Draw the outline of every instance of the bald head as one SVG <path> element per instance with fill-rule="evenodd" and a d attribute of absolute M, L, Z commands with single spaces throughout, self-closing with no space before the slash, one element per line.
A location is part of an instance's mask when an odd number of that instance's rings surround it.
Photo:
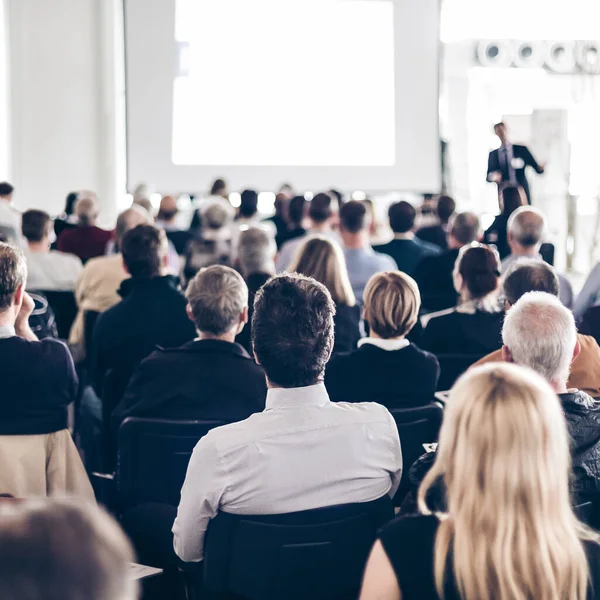
<path fill-rule="evenodd" d="M 475 241 L 479 241 L 482 236 L 482 232 L 479 219 L 475 213 L 469 212 L 458 213 L 452 221 L 449 233 L 449 244 L 451 248 L 456 249 L 460 248 Z"/>
<path fill-rule="evenodd" d="M 541 243 L 545 227 L 545 219 L 543 213 L 535 208 L 527 206 L 517 209 L 511 216 L 508 221 L 508 242 L 511 248 L 511 252 L 517 255 L 537 252 Z"/>
<path fill-rule="evenodd" d="M 151 215 L 143 208 L 139 205 L 135 204 L 128 209 L 122 212 L 117 219 L 115 234 L 116 243 L 120 247 L 124 235 L 128 231 L 139 225 L 152 224 L 153 221 Z"/>
<path fill-rule="evenodd" d="M 170 221 L 174 219 L 178 212 L 177 203 L 176 199 L 172 196 L 166 196 L 162 197 L 160 204 L 157 219 L 165 221 Z"/>

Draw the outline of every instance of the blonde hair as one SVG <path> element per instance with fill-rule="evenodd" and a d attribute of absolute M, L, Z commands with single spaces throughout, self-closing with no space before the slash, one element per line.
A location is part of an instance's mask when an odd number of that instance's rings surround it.
<path fill-rule="evenodd" d="M 440 436 L 436 462 L 425 478 L 419 491 L 419 508 L 426 514 L 431 514 L 424 499 L 435 481 L 443 476 L 447 491 L 448 513 L 443 515 L 436 537 L 434 563 L 436 587 L 442 599 L 447 567 L 451 567 L 461 599 L 469 600 L 585 600 L 589 576 L 588 566 L 582 540 L 600 541 L 598 537 L 577 520 L 571 507 L 568 483 L 570 474 L 569 439 L 564 416 L 557 395 L 541 377 L 528 369 L 508 364 L 490 364 L 470 371 L 460 379 L 451 391 Z"/>
<path fill-rule="evenodd" d="M 421 303 L 420 293 L 416 282 L 408 275 L 399 271 L 390 271 L 376 274 L 369 279 L 364 292 L 364 318 L 369 324 L 370 330 L 385 340 L 407 335 L 416 324 Z"/>
<path fill-rule="evenodd" d="M 312 278 L 321 283 L 328 289 L 335 303 L 354 307 L 356 300 L 350 282 L 342 249 L 338 244 L 323 236 L 311 236 L 302 244 L 289 267 L 288 272 L 296 272 Z"/>

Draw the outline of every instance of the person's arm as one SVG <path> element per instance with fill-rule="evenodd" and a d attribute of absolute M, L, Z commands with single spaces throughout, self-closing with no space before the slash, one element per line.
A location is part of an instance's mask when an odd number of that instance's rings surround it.
<path fill-rule="evenodd" d="M 360 596 L 360 600 L 401 600 L 402 596 L 395 573 L 381 542 L 377 540 L 374 545 L 367 563 Z"/>
<path fill-rule="evenodd" d="M 38 338 L 29 326 L 29 319 L 35 307 L 35 302 L 28 293 L 23 292 L 23 302 L 15 322 L 15 331 L 16 335 L 30 341 L 39 341 Z"/>
<path fill-rule="evenodd" d="M 219 509 L 222 495 L 227 486 L 226 472 L 221 459 L 209 433 L 199 441 L 194 450 L 189 463 L 184 484 L 181 491 L 181 496 L 176 519 L 173 526 L 174 542 L 174 551 L 183 562 L 198 562 L 202 560 L 203 556 L 204 537 L 210 520 L 215 517 Z"/>
<path fill-rule="evenodd" d="M 524 146 L 524 160 L 526 165 L 533 167 L 535 171 L 539 174 L 544 174 L 544 167 L 538 164 L 528 148 Z"/>
<path fill-rule="evenodd" d="M 595 304 L 600 291 L 600 261 L 593 268 L 586 280 L 580 292 L 577 296 L 574 304 L 573 311 L 576 321 L 580 323 L 587 309 Z"/>

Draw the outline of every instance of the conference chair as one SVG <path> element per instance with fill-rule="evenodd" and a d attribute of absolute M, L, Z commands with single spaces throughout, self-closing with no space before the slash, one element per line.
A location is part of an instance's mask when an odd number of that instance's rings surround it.
<path fill-rule="evenodd" d="M 238 598 L 249 600 L 348 600 L 357 598 L 366 561 L 379 528 L 394 517 L 391 500 L 387 496 L 372 502 L 341 505 L 286 514 L 249 516 L 220 512 L 209 524 L 204 544 L 203 596 L 216 600 Z"/>
<path fill-rule="evenodd" d="M 478 354 L 442 354 L 437 356 L 440 366 L 440 377 L 438 381 L 437 390 L 442 391 L 449 390 L 460 376 L 464 373 L 474 364 L 484 357 Z"/>
<path fill-rule="evenodd" d="M 78 311 L 77 305 L 74 292 L 70 291 L 53 291 L 35 290 L 45 297 L 55 316 L 59 339 L 68 339 L 70 331 Z"/>
<path fill-rule="evenodd" d="M 545 262 L 553 266 L 555 259 L 555 247 L 553 243 L 542 243 L 540 249 L 540 254 Z"/>

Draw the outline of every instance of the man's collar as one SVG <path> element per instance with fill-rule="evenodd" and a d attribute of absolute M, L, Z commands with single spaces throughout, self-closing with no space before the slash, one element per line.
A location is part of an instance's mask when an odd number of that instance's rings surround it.
<path fill-rule="evenodd" d="M 0 326 L 0 339 L 4 339 L 12 337 L 15 337 L 16 335 L 15 327 L 11 325 L 6 325 L 4 326 Z"/>
<path fill-rule="evenodd" d="M 359 340 L 358 345 L 359 348 L 365 345 L 370 345 L 375 346 L 383 350 L 388 351 L 394 351 L 402 349 L 408 347 L 411 343 L 406 339 L 385 339 L 377 338 L 367 337 Z"/>
<path fill-rule="evenodd" d="M 415 234 L 414 233 L 409 231 L 410 232 L 400 233 L 395 233 L 394 235 L 394 239 L 397 240 L 414 240 L 415 236 Z"/>
<path fill-rule="evenodd" d="M 319 383 L 314 385 L 294 388 L 269 388 L 266 400 L 266 410 L 287 408 L 294 407 L 317 406 L 324 406 L 330 402 L 324 383 Z"/>

